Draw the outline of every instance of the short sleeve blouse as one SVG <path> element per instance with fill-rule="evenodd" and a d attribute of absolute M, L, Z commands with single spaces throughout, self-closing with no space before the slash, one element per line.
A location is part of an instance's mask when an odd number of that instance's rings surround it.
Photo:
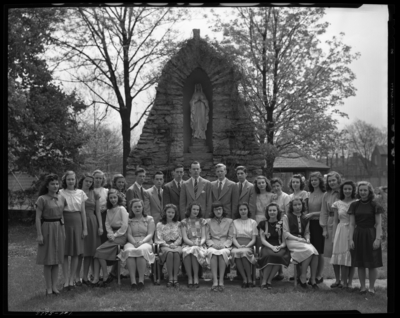
<path fill-rule="evenodd" d="M 358 200 L 351 203 L 349 209 L 347 213 L 355 216 L 355 224 L 360 227 L 365 228 L 371 228 L 375 226 L 375 214 L 383 213 L 383 207 L 378 204 L 375 201 L 369 200 L 366 202 L 360 201 L 362 200 Z"/>
<path fill-rule="evenodd" d="M 38 198 L 35 204 L 37 208 L 41 210 L 42 212 L 42 217 L 48 219 L 57 219 L 61 218 L 65 207 L 67 203 L 66 202 L 65 198 L 59 194 L 57 194 L 57 195 L 53 197 L 49 195 L 43 195 Z"/>
<path fill-rule="evenodd" d="M 236 219 L 233 221 L 234 229 L 234 237 L 237 238 L 241 237 L 244 238 L 248 238 L 252 239 L 254 235 L 258 235 L 257 226 L 257 222 L 253 219 L 249 218 L 245 220 L 240 219 Z"/>
<path fill-rule="evenodd" d="M 66 189 L 62 189 L 58 192 L 67 200 L 67 205 L 64 209 L 65 212 L 72 212 L 81 211 L 81 207 L 83 202 L 85 202 L 88 198 L 84 191 L 83 191 L 79 189 L 71 190 Z"/>

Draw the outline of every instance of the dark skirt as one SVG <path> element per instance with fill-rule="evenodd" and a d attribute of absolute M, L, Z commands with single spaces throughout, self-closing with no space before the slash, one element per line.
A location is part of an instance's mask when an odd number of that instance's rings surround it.
<path fill-rule="evenodd" d="M 325 238 L 322 234 L 323 230 L 319 223 L 319 220 L 310 220 L 309 226 L 310 236 L 310 242 L 316 249 L 320 255 L 324 253 Z"/>
<path fill-rule="evenodd" d="M 111 241 L 108 241 L 101 245 L 96 249 L 95 258 L 99 258 L 104 259 L 108 261 L 116 261 L 117 252 L 118 250 L 118 246 L 125 245 L 126 241 L 126 235 L 116 237 L 114 241 L 110 242 Z M 111 263 L 107 262 L 107 266 Z"/>
<path fill-rule="evenodd" d="M 289 250 L 286 247 L 281 249 L 277 252 L 276 253 L 269 248 L 265 246 L 263 246 L 261 252 L 261 257 L 258 261 L 259 268 L 262 269 L 268 265 L 283 265 L 286 267 L 290 264 L 290 260 L 291 258 Z"/>
<path fill-rule="evenodd" d="M 93 211 L 86 211 L 87 227 L 87 231 L 88 235 L 85 237 L 84 242 L 84 257 L 93 257 L 95 254 L 96 250 L 101 244 L 100 236 L 98 234 L 98 224 L 96 216 Z"/>
<path fill-rule="evenodd" d="M 84 240 L 82 237 L 83 228 L 82 230 L 82 219 L 80 211 L 74 212 L 65 212 L 63 213 L 65 225 L 64 223 L 65 234 L 66 240 L 65 238 L 65 243 L 64 256 L 78 256 L 83 254 L 84 250 Z"/>
<path fill-rule="evenodd" d="M 62 264 L 64 260 L 65 237 L 65 233 L 64 226 L 59 222 L 43 222 L 41 226 L 42 233 L 43 239 L 43 244 L 38 246 L 38 248 L 36 264 L 41 265 L 55 265 Z"/>
<path fill-rule="evenodd" d="M 380 245 L 375 251 L 373 248 L 373 243 L 376 237 L 376 230 L 374 227 L 370 228 L 362 228 L 357 226 L 354 231 L 353 238 L 355 249 L 351 250 L 352 264 L 353 267 L 368 268 L 377 268 L 383 266 L 382 259 L 382 250 Z"/>
<path fill-rule="evenodd" d="M 103 229 L 103 233 L 100 238 L 101 242 L 101 244 L 102 244 L 108 241 L 106 228 L 105 225 L 106 218 L 107 212 L 107 210 L 106 209 L 105 211 L 101 213 L 102 225 Z"/>

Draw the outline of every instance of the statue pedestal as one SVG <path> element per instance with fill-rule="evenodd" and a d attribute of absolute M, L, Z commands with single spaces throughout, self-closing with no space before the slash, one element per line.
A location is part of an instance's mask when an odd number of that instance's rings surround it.
<path fill-rule="evenodd" d="M 206 140 L 195 138 L 193 138 L 192 141 L 192 146 L 189 146 L 189 152 L 192 153 L 210 153 L 210 149 L 206 144 Z"/>

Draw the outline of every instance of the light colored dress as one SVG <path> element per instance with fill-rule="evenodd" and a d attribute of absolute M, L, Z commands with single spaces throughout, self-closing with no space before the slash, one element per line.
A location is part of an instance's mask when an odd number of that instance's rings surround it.
<path fill-rule="evenodd" d="M 38 245 L 37 258 L 36 263 L 40 265 L 53 265 L 62 264 L 64 260 L 65 234 L 64 227 L 60 221 L 55 222 L 42 222 L 41 228 L 43 239 L 43 245 Z M 48 220 L 60 220 L 63 215 L 64 206 L 67 204 L 65 198 L 58 194 L 53 197 L 47 194 L 38 198 L 35 204 L 42 212 L 42 218 Z"/>
<path fill-rule="evenodd" d="M 108 189 L 103 187 L 99 187 L 101 188 L 95 188 L 94 190 L 100 197 L 99 201 L 100 207 L 101 217 L 102 221 L 103 233 L 100 237 L 101 241 L 101 245 L 102 244 L 107 241 L 107 233 L 105 229 L 105 223 L 107 212 L 106 206 L 107 202 Z"/>
<path fill-rule="evenodd" d="M 343 265 L 351 267 L 351 256 L 348 239 L 349 239 L 349 232 L 350 216 L 347 212 L 350 206 L 353 201 L 347 203 L 340 200 L 333 203 L 332 208 L 336 208 L 338 210 L 338 214 L 339 222 L 336 229 L 336 233 L 334 234 L 333 247 L 332 257 L 331 258 L 330 263 L 336 265 Z"/>
<path fill-rule="evenodd" d="M 340 195 L 338 190 L 332 190 L 325 192 L 323 197 L 321 209 L 320 220 L 320 224 L 323 229 L 325 226 L 328 234 L 328 239 L 325 239 L 324 253 L 324 257 L 328 257 L 331 258 L 332 254 L 333 244 L 333 232 L 334 212 L 332 208 L 333 203 L 339 200 Z"/>
<path fill-rule="evenodd" d="M 181 221 L 181 227 L 182 231 L 186 231 L 187 237 L 189 240 L 193 241 L 197 244 L 201 242 L 201 236 L 202 230 L 205 225 L 203 225 L 203 219 L 197 219 L 193 222 L 191 219 L 187 218 Z M 198 246 L 196 245 L 190 246 L 184 243 L 183 242 L 182 250 L 183 254 L 183 258 L 191 254 L 195 256 L 198 262 L 202 266 L 204 266 L 206 262 L 206 252 L 207 252 L 205 244 L 202 246 Z"/>
<path fill-rule="evenodd" d="M 267 206 L 272 202 L 272 197 L 273 199 L 274 194 L 270 192 L 265 192 L 267 193 L 261 194 L 261 193 L 256 195 L 256 212 L 255 219 L 257 223 L 257 224 L 262 221 L 266 219 L 265 215 L 266 211 L 265 211 Z"/>
<path fill-rule="evenodd" d="M 233 220 L 229 218 L 225 218 L 219 219 L 214 218 L 210 219 L 207 219 L 206 234 L 206 243 L 208 247 L 206 254 L 206 259 L 208 266 L 211 264 L 211 259 L 213 255 L 222 255 L 227 266 L 229 262 L 232 246 L 232 239 L 234 231 L 233 224 Z M 215 243 L 223 244 L 224 248 L 219 250 L 212 247 Z"/>
<path fill-rule="evenodd" d="M 156 243 L 159 244 L 165 243 L 168 244 L 172 244 L 176 245 L 175 249 L 172 249 L 166 246 L 161 247 L 160 262 L 163 265 L 166 260 L 167 254 L 170 252 L 182 254 L 182 246 L 180 246 L 182 243 L 182 235 L 180 229 L 181 225 L 179 221 L 177 222 L 172 222 L 164 224 L 160 222 L 157 223 L 156 236 Z"/>
<path fill-rule="evenodd" d="M 152 250 L 152 245 L 153 241 L 151 240 L 150 242 L 141 244 L 137 249 L 133 244 L 129 242 L 125 244 L 124 248 L 118 256 L 124 263 L 129 257 L 142 257 L 150 264 L 154 263 L 155 259 L 155 256 Z M 129 235 L 133 236 L 134 242 L 138 242 L 144 239 L 148 235 L 148 231 L 150 224 L 154 224 L 154 220 L 152 216 L 148 216 L 146 217 L 129 219 L 128 223 L 127 240 Z"/>
<path fill-rule="evenodd" d="M 107 211 L 105 226 L 108 234 L 115 234 L 115 237 L 114 241 L 107 241 L 101 245 L 96 249 L 95 258 L 99 258 L 111 261 L 115 261 L 116 260 L 118 245 L 124 245 L 126 242 L 126 233 L 128 226 L 128 214 L 126 210 L 123 206 L 119 206 L 114 208 Z"/>
<path fill-rule="evenodd" d="M 254 235 L 258 236 L 257 223 L 254 219 L 249 218 L 245 220 L 239 219 L 235 219 L 233 222 L 233 228 L 234 230 L 233 235 L 236 239 L 240 245 L 246 245 L 252 240 Z M 231 251 L 232 255 L 232 266 L 235 258 L 239 258 L 246 257 L 249 262 L 255 265 L 257 261 L 254 256 L 253 247 L 244 247 L 240 248 L 234 247 Z"/>
<path fill-rule="evenodd" d="M 300 263 L 312 255 L 319 255 L 318 251 L 317 251 L 313 245 L 304 242 L 300 242 L 295 240 L 288 239 L 288 234 L 289 234 L 307 239 L 309 239 L 309 224 L 308 220 L 304 220 L 301 216 L 297 216 L 292 213 L 287 214 L 289 215 L 283 217 L 283 228 L 286 241 L 287 248 L 289 249 L 292 259 L 298 263 Z"/>
<path fill-rule="evenodd" d="M 281 210 L 283 214 L 286 214 L 288 209 L 288 207 L 290 200 L 290 195 L 282 191 L 280 195 L 273 200 L 271 201 L 277 204 Z"/>

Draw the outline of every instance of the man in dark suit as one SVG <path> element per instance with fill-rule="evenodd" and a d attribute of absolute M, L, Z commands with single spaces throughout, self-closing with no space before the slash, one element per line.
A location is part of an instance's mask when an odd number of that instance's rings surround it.
<path fill-rule="evenodd" d="M 145 200 L 145 206 L 149 206 L 149 213 L 154 219 L 155 226 L 160 221 L 164 205 L 163 204 L 163 191 L 162 187 L 164 180 L 164 175 L 162 171 L 157 171 L 153 178 L 154 186 L 144 192 Z"/>
<path fill-rule="evenodd" d="M 256 194 L 254 190 L 254 185 L 251 183 L 247 181 L 247 170 L 245 166 L 239 166 L 235 169 L 237 177 L 239 181 L 236 185 L 238 193 L 238 203 L 245 202 L 249 203 L 249 209 L 251 213 L 253 219 L 255 218 L 256 210 Z"/>
<path fill-rule="evenodd" d="M 146 170 L 143 168 L 138 168 L 135 172 L 136 179 L 134 183 L 127 189 L 126 194 L 127 207 L 129 211 L 129 203 L 132 199 L 136 198 L 140 199 L 145 203 L 144 210 L 146 214 L 149 214 L 150 212 L 148 204 L 146 205 L 144 194 L 146 190 L 143 186 L 146 176 Z"/>
<path fill-rule="evenodd" d="M 226 167 L 224 164 L 221 163 L 216 165 L 215 169 L 218 180 L 211 182 L 212 194 L 212 202 L 219 201 L 223 204 L 223 208 L 226 213 L 228 218 L 234 218 L 234 214 L 235 214 L 237 210 L 238 198 L 238 190 L 235 183 L 225 177 L 227 172 Z"/>
<path fill-rule="evenodd" d="M 201 177 L 200 176 L 201 169 L 200 166 L 200 162 L 194 161 L 191 165 L 190 170 L 191 178 L 186 181 L 182 184 L 180 196 L 180 211 L 181 219 L 185 219 L 185 213 L 188 206 L 191 202 L 196 201 L 200 206 L 203 213 L 203 217 L 206 218 L 208 217 L 211 211 L 211 182 Z"/>
<path fill-rule="evenodd" d="M 180 193 L 183 181 L 182 182 L 182 178 L 184 174 L 184 169 L 183 165 L 179 164 L 177 164 L 174 168 L 174 179 L 170 182 L 165 184 L 163 188 L 163 202 L 164 206 L 167 204 L 172 204 L 176 205 L 178 209 L 178 214 L 180 210 Z M 181 220 L 181 216 L 179 213 L 179 221 Z"/>

